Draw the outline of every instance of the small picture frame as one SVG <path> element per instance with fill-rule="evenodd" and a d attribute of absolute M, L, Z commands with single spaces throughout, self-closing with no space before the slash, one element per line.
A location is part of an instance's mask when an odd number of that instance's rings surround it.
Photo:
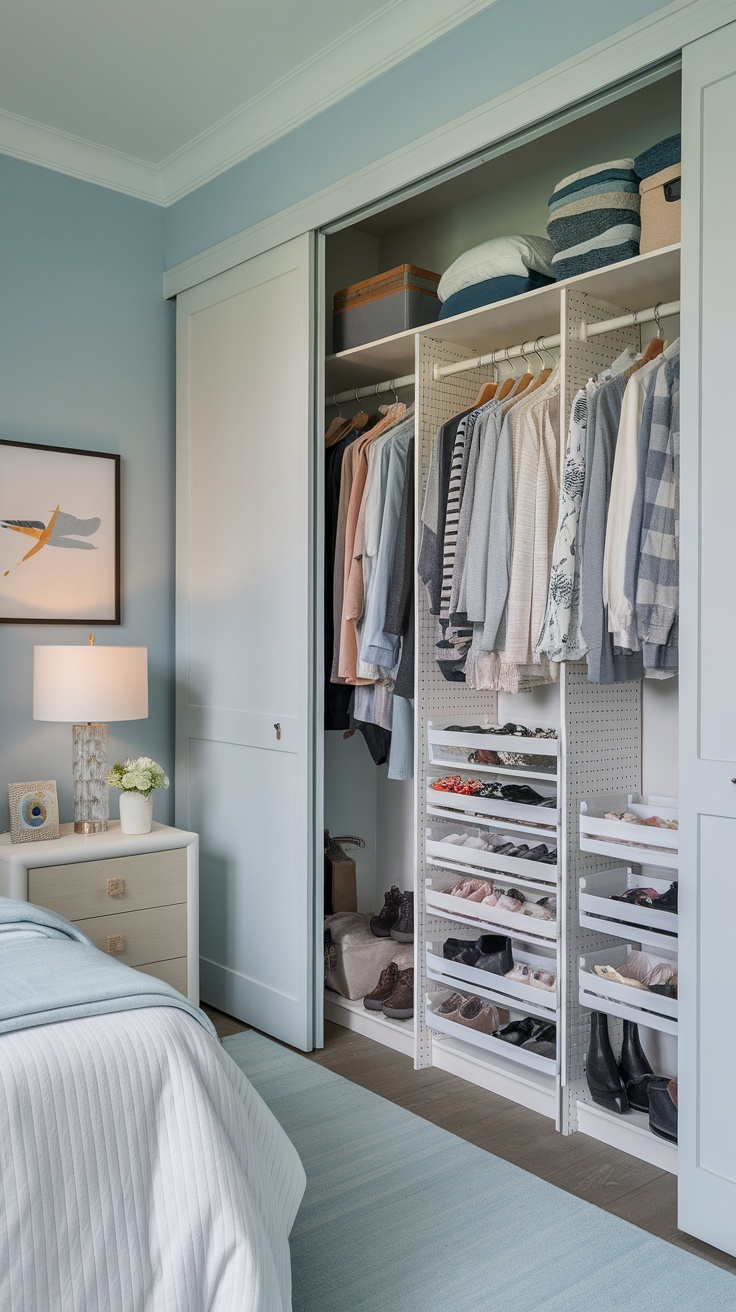
<path fill-rule="evenodd" d="M 28 781 L 8 784 L 11 831 L 11 843 L 19 843 L 55 839 L 59 838 L 59 821 L 56 781 Z"/>

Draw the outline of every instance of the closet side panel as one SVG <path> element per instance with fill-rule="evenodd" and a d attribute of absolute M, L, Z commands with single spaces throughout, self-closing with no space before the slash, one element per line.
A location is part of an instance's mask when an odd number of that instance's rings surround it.
<path fill-rule="evenodd" d="M 177 649 L 177 824 L 201 834 L 201 992 L 207 1002 L 299 1048 L 312 1047 L 312 780 L 311 538 L 312 252 L 309 236 L 273 250 L 182 295 L 177 306 L 178 442 Z"/>
<path fill-rule="evenodd" d="M 683 50 L 683 219 L 680 610 L 681 688 L 680 912 L 679 1227 L 730 1253 L 736 1255 L 736 1150 L 732 1092 L 736 1078 L 736 1056 L 727 1029 L 732 980 L 736 829 L 736 704 L 733 688 L 733 655 L 736 633 L 733 581 L 736 544 L 733 372 L 733 330 L 736 282 L 726 250 L 732 238 L 736 199 L 732 141 L 736 109 L 736 24 L 732 24 Z"/>

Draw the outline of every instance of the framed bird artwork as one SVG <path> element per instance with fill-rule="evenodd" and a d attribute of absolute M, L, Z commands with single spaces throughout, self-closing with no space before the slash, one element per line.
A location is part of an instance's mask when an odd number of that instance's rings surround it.
<path fill-rule="evenodd" d="M 0 440 L 0 623 L 71 623 L 120 624 L 120 459 L 119 455 Z"/>

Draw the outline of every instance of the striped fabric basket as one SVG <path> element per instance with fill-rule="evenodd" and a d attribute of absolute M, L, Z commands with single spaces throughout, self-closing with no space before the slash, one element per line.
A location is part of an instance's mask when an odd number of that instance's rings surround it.
<path fill-rule="evenodd" d="M 555 249 L 552 264 L 557 281 L 588 272 L 639 254 L 640 234 L 640 207 L 639 180 L 635 172 L 633 159 L 628 158 L 595 165 L 567 177 L 558 183 L 549 202 L 547 234 Z"/>

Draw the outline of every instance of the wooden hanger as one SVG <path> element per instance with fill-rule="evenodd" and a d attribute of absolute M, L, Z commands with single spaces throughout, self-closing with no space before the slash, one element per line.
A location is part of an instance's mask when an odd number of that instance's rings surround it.
<path fill-rule="evenodd" d="M 498 384 L 495 380 L 484 384 L 479 391 L 473 404 L 473 408 L 478 408 L 494 398 L 498 388 Z"/>
<path fill-rule="evenodd" d="M 328 447 L 332 445 L 342 437 L 349 430 L 350 422 L 341 415 L 332 420 L 325 434 L 325 446 Z"/>
<path fill-rule="evenodd" d="M 363 430 L 370 418 L 366 412 L 360 411 L 355 416 L 348 418 L 339 417 L 332 421 L 325 435 L 325 449 L 329 449 L 336 444 L 353 429 Z"/>
<path fill-rule="evenodd" d="M 628 379 L 646 364 L 657 358 L 665 348 L 665 341 L 662 337 L 658 335 L 649 342 L 641 358 L 635 362 L 624 371 L 624 376 Z"/>

